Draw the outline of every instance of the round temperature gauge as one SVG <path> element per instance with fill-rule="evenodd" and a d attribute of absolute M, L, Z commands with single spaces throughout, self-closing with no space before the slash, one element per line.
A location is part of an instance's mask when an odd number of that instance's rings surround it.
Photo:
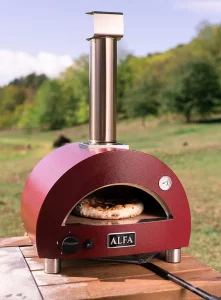
<path fill-rule="evenodd" d="M 165 176 L 161 177 L 159 181 L 159 185 L 160 189 L 165 191 L 170 189 L 172 185 L 172 179 L 168 176 Z"/>

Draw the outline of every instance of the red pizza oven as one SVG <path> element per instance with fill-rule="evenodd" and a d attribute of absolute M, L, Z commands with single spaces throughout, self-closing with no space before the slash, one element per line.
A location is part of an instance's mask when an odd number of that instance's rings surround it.
<path fill-rule="evenodd" d="M 182 185 L 173 171 L 160 160 L 148 154 L 137 151 L 129 150 L 127 145 L 117 144 L 116 139 L 116 88 L 117 42 L 123 35 L 123 14 L 116 13 L 93 12 L 94 18 L 94 34 L 90 41 L 91 45 L 90 60 L 90 139 L 88 143 L 75 143 L 66 145 L 50 153 L 39 162 L 29 176 L 23 191 L 21 209 L 23 224 L 40 258 L 45 258 L 45 273 L 58 273 L 60 268 L 60 258 L 89 258 L 108 257 L 147 253 L 166 250 L 166 261 L 171 262 L 180 262 L 180 248 L 188 246 L 190 237 L 191 225 L 190 211 L 188 201 Z M 136 198 L 142 201 L 144 205 L 144 212 L 137 217 L 118 220 L 99 220 L 75 216 L 73 212 L 74 207 L 83 199 L 89 195 L 105 198 L 111 197 Z"/>

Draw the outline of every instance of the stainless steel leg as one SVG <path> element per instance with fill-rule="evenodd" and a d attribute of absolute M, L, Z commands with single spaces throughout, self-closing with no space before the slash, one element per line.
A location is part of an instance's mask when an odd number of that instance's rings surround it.
<path fill-rule="evenodd" d="M 166 250 L 165 253 L 165 261 L 169 263 L 177 263 L 181 262 L 181 250 L 179 247 L 178 249 Z"/>
<path fill-rule="evenodd" d="M 61 261 L 58 257 L 58 259 L 51 259 L 45 258 L 44 261 L 44 272 L 48 274 L 55 274 L 60 272 L 61 266 Z"/>

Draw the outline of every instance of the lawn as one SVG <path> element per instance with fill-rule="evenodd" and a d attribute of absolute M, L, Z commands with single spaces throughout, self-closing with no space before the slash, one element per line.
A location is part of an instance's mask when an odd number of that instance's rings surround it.
<path fill-rule="evenodd" d="M 169 122 L 162 119 L 153 119 L 148 122 L 145 128 L 141 126 L 140 121 L 121 121 L 118 125 L 118 141 L 124 143 L 128 143 L 131 149 L 141 150 L 151 154 L 163 160 L 167 165 L 173 169 L 180 179 L 187 193 L 191 209 L 192 217 L 192 230 L 190 246 L 185 250 L 216 270 L 221 271 L 221 166 L 221 123 L 201 124 L 183 124 L 179 121 L 173 121 Z M 62 132 L 74 141 L 83 141 L 88 139 L 88 126 L 84 125 L 74 128 L 51 132 L 37 133 L 27 135 L 21 132 L 9 131 L 0 132 L 0 164 L 1 168 L 0 177 L 0 237 L 24 235 L 24 230 L 21 224 L 20 215 L 20 200 L 25 181 L 29 173 L 38 161 L 45 155 L 52 150 L 52 141 Z M 31 144 L 31 149 L 27 149 L 27 144 Z M 184 143 L 189 144 L 184 147 Z"/>

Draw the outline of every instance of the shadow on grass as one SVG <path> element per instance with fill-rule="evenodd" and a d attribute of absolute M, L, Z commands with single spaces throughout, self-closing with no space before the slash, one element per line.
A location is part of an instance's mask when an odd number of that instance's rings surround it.
<path fill-rule="evenodd" d="M 215 118 L 213 119 L 204 119 L 193 122 L 193 123 L 202 124 L 210 124 L 217 123 L 221 123 L 221 118 Z"/>

